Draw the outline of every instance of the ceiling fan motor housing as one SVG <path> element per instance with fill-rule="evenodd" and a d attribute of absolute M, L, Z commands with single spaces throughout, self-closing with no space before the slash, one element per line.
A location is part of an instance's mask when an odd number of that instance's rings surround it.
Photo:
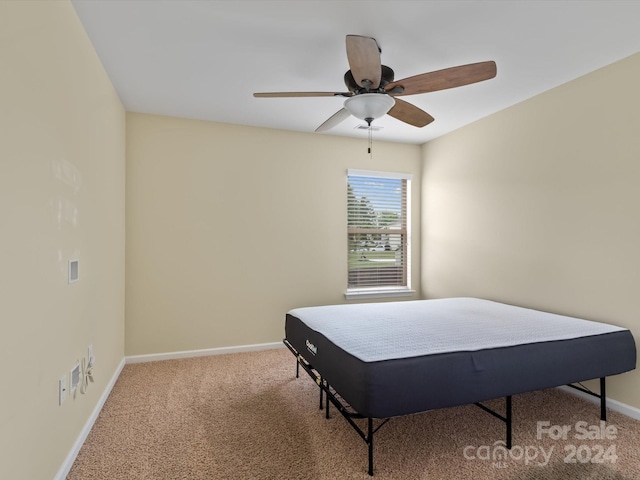
<path fill-rule="evenodd" d="M 349 91 L 357 94 L 360 93 L 371 93 L 371 90 L 370 90 L 364 86 L 357 84 L 351 70 L 347 70 L 344 75 L 344 82 Z M 386 85 L 394 81 L 394 71 L 389 67 L 385 65 L 381 65 L 381 79 L 380 84 L 376 91 L 383 92 Z"/>

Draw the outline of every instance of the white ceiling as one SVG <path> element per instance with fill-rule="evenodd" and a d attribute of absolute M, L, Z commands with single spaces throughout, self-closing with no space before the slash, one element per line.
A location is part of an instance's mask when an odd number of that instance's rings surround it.
<path fill-rule="evenodd" d="M 397 79 L 453 66 L 488 60 L 496 60 L 498 71 L 496 79 L 445 91 L 401 97 L 435 116 L 435 122 L 420 129 L 386 116 L 373 123 L 383 128 L 374 134 L 375 139 L 411 143 L 422 143 L 603 66 L 640 51 L 640 1 L 515 1 L 417 1 L 211 0 L 71 0 L 127 111 L 133 111 L 264 127 L 311 132 L 342 106 L 342 97 L 298 98 L 253 98 L 252 92 L 289 91 L 346 91 L 342 78 L 348 67 L 344 39 L 348 33 L 375 37 L 382 50 L 382 63 L 394 69 Z M 351 117 L 329 133 L 366 138 L 368 132 L 354 129 L 363 122 Z"/>

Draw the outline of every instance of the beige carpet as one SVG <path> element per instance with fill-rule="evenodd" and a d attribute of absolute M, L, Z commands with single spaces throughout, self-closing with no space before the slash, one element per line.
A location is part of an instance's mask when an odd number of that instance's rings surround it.
<path fill-rule="evenodd" d="M 295 378 L 295 360 L 289 351 L 284 349 L 128 365 L 124 369 L 67 478 L 71 480 L 90 479 L 367 479 L 367 446 L 334 408 L 328 421 L 318 409 L 318 388 L 302 370 L 299 380 Z M 375 436 L 375 479 L 507 479 L 511 480 L 600 479 L 611 480 L 640 479 L 640 423 L 609 410 L 609 424 L 616 428 L 615 439 L 577 439 L 576 423 L 581 421 L 594 430 L 599 426 L 599 407 L 557 389 L 518 395 L 513 398 L 514 429 L 514 449 L 504 460 L 487 458 L 498 452 L 496 442 L 504 441 L 504 424 L 475 406 L 458 407 L 393 419 L 381 428 Z M 537 421 L 549 421 L 549 426 L 570 427 L 566 440 L 552 440 L 548 434 L 537 435 Z M 490 405 L 500 410 L 504 403 L 501 399 Z M 544 466 L 543 450 L 549 460 Z"/>

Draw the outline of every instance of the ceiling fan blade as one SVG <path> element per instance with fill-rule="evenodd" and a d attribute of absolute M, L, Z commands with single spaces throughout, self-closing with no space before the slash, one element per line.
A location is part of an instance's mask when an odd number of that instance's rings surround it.
<path fill-rule="evenodd" d="M 328 119 L 315 130 L 315 132 L 323 132 L 328 130 L 334 127 L 343 121 L 351 115 L 346 108 L 343 108 L 337 112 Z"/>
<path fill-rule="evenodd" d="M 426 112 L 412 104 L 397 98 L 395 100 L 395 104 L 389 111 L 387 114 L 401 121 L 417 127 L 423 127 L 434 121 L 434 118 Z"/>
<path fill-rule="evenodd" d="M 262 93 L 254 93 L 253 96 L 257 98 L 272 98 L 295 97 L 332 97 L 336 96 L 351 97 L 353 93 L 349 92 L 264 92 Z"/>
<path fill-rule="evenodd" d="M 408 95 L 432 92 L 466 85 L 490 79 L 495 77 L 497 72 L 495 61 L 482 62 L 454 67 L 418 75 L 392 82 L 385 86 L 385 91 L 393 95 Z M 391 91 L 398 86 L 405 88 L 402 92 L 395 94 Z"/>
<path fill-rule="evenodd" d="M 381 69 L 380 50 L 375 38 L 356 35 L 346 35 L 346 47 L 348 60 L 351 71 L 357 84 L 368 89 L 377 89 L 380 84 L 382 67 Z"/>

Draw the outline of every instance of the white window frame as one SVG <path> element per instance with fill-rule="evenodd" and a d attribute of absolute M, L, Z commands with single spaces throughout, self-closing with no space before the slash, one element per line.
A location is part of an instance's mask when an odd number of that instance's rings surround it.
<path fill-rule="evenodd" d="M 405 173 L 377 171 L 354 169 L 348 169 L 346 177 L 347 184 L 350 176 L 370 177 L 375 178 L 398 179 L 406 180 L 406 241 L 407 247 L 404 259 L 406 271 L 406 286 L 370 287 L 347 288 L 345 295 L 346 300 L 365 299 L 412 296 L 416 291 L 411 289 L 411 203 L 411 186 L 413 178 L 412 174 Z M 347 241 L 347 266 L 348 264 L 349 247 Z"/>

